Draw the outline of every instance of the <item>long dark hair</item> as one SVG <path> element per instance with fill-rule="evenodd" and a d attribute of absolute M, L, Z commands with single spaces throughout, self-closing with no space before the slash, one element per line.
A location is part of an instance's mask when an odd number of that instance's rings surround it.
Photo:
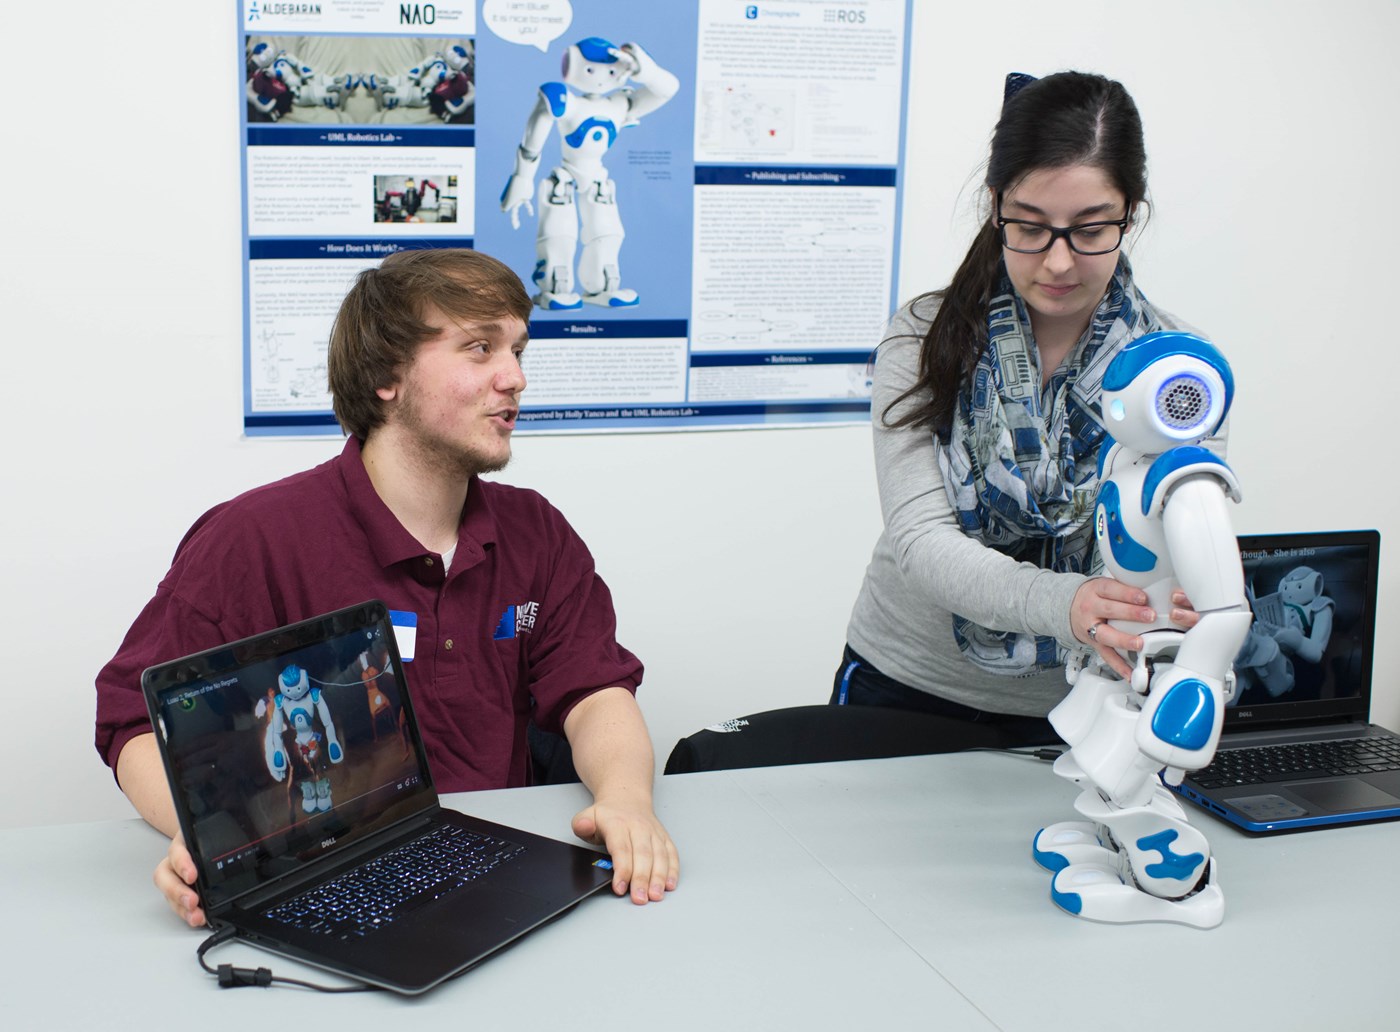
<path fill-rule="evenodd" d="M 1121 84 L 1098 75 L 1066 71 L 1033 81 L 1005 99 L 992 139 L 985 183 L 995 192 L 1006 193 L 1032 171 L 1085 165 L 1101 169 L 1127 201 L 1131 211 L 1146 195 L 1146 158 L 1140 117 L 1133 100 Z M 945 439 L 950 429 L 959 390 L 969 380 L 988 339 L 986 312 L 1001 274 L 1002 252 L 999 231 L 990 212 L 948 287 L 919 296 L 913 304 L 937 299 L 939 308 L 923 341 L 917 382 L 887 407 L 882 417 L 888 427 L 930 427 Z M 925 391 L 929 398 L 891 422 L 888 415 L 896 406 Z"/>

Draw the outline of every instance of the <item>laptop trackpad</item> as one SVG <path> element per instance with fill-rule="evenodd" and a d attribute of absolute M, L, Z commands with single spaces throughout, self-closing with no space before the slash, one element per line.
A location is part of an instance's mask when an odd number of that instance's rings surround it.
<path fill-rule="evenodd" d="M 1298 796 L 1317 810 L 1337 812 L 1387 808 L 1400 806 L 1400 799 L 1360 780 L 1345 780 L 1343 781 L 1303 783 L 1289 786 L 1289 792 Z"/>

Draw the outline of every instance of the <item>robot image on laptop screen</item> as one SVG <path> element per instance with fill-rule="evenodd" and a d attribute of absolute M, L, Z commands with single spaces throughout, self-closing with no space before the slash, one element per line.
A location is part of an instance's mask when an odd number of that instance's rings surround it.
<path fill-rule="evenodd" d="M 1360 689 L 1365 646 L 1359 625 L 1364 614 L 1369 587 L 1366 548 L 1357 544 L 1316 547 L 1244 549 L 1242 556 L 1250 605 L 1255 617 L 1246 640 L 1234 663 L 1239 688 L 1231 708 L 1251 710 L 1263 705 L 1340 698 L 1355 695 Z"/>
<path fill-rule="evenodd" d="M 272 657 L 259 657 L 216 678 L 205 677 L 163 693 L 161 713 L 181 790 L 194 816 L 193 836 L 214 889 L 220 884 L 234 892 L 248 879 L 284 872 L 334 844 L 342 846 L 386 823 L 382 815 L 395 811 L 394 798 L 429 789 L 404 724 L 403 706 L 381 628 L 373 627 Z"/>

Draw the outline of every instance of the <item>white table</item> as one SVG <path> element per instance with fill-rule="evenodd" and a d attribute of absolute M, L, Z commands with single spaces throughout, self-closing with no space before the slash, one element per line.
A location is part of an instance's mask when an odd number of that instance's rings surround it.
<path fill-rule="evenodd" d="M 642 907 L 601 895 L 466 975 L 414 1000 L 383 993 L 328 996 L 290 989 L 221 991 L 193 958 L 202 936 L 177 922 L 148 880 L 164 846 L 159 835 L 136 820 L 0 831 L 7 1028 L 133 1027 L 249 1030 L 299 1026 L 346 1030 L 409 1021 L 415 1029 L 582 1028 L 675 1030 L 923 1028 L 1035 1030 L 1112 1028 L 1154 1029 L 1392 1029 L 1400 1027 L 1400 993 L 1395 989 L 1400 888 L 1391 858 L 1400 854 L 1400 822 L 1255 839 L 1193 810 L 1214 845 L 1227 902 L 1226 922 L 1210 932 L 1169 925 L 1105 926 L 1070 918 L 1048 902 L 1049 876 L 1029 860 L 1030 837 L 1044 823 L 1072 816 L 1073 790 L 1037 760 L 978 753 L 688 775 L 659 780 L 656 804 L 682 851 L 682 885 L 662 903 Z M 580 785 L 455 795 L 446 802 L 492 820 L 567 839 L 569 818 L 587 799 Z M 269 966 L 278 974 L 333 983 L 333 977 L 234 943 L 213 951 L 209 961 Z"/>

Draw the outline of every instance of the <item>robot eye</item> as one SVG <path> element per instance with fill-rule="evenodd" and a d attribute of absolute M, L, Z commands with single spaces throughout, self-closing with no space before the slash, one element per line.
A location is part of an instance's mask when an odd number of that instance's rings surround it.
<path fill-rule="evenodd" d="M 1195 376 L 1183 374 L 1170 378 L 1158 391 L 1156 408 L 1158 416 L 1169 429 L 1177 431 L 1188 431 L 1198 428 L 1211 409 L 1211 393 L 1207 384 Z"/>

